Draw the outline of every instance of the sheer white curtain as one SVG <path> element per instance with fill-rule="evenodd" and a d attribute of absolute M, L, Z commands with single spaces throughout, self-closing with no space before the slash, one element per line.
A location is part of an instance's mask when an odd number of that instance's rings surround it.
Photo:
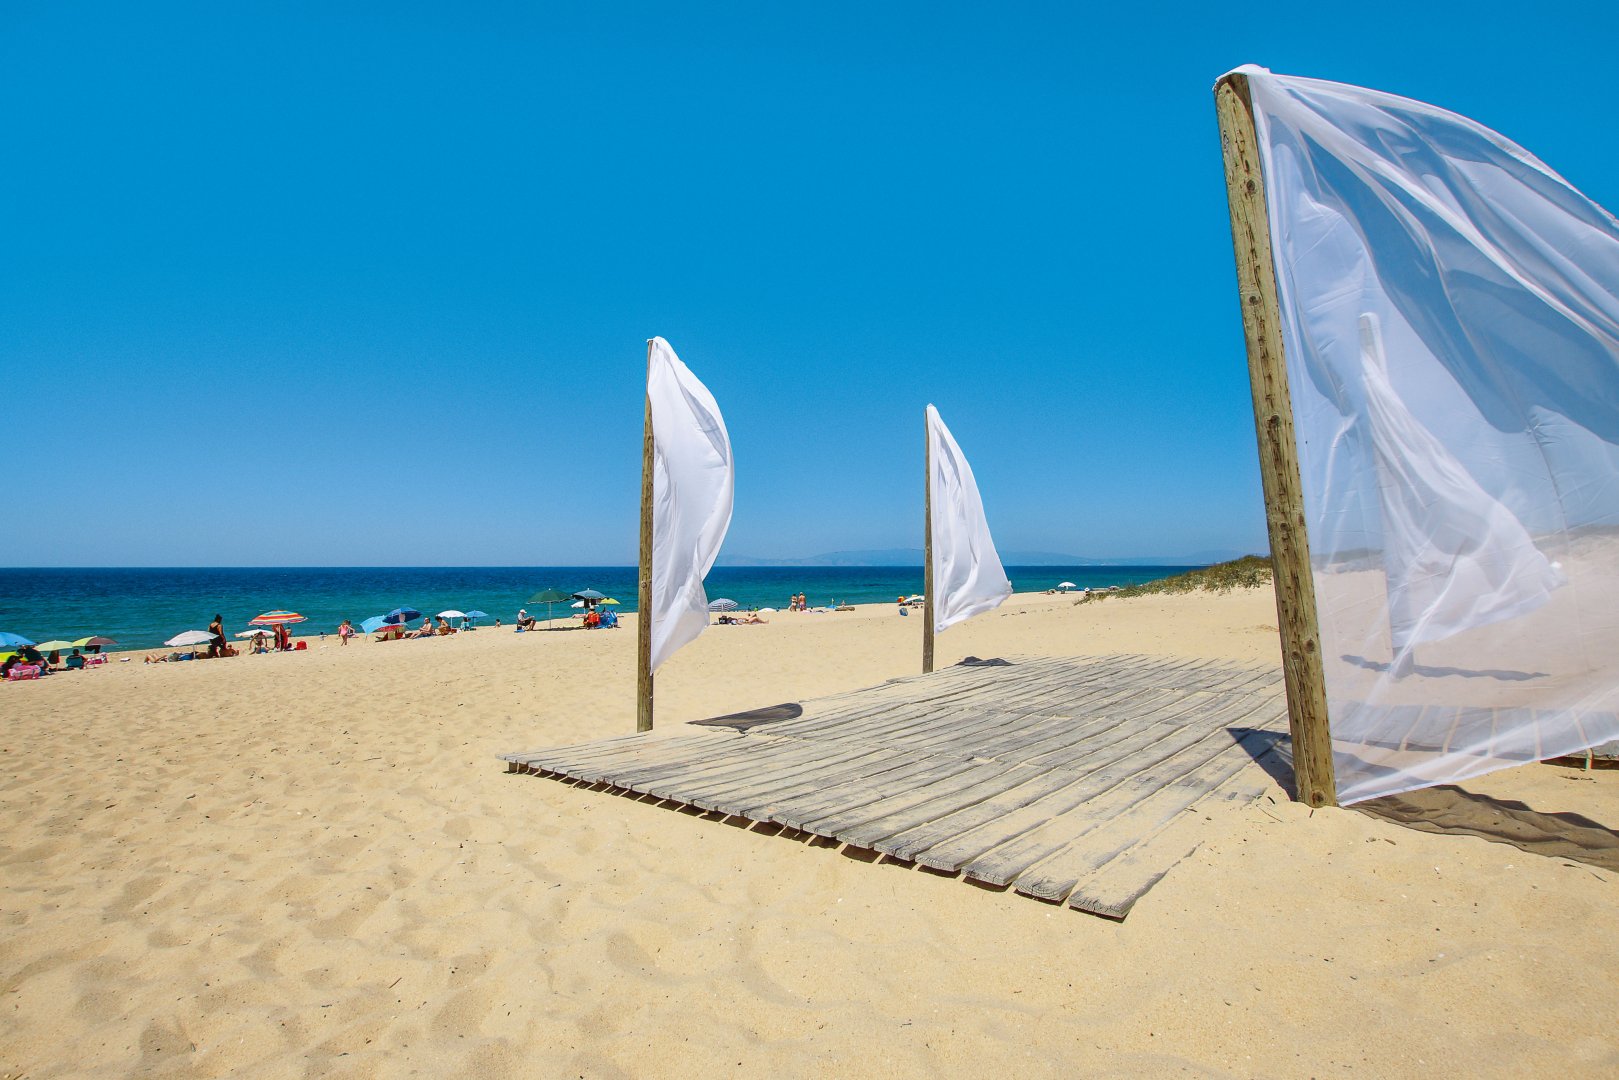
<path fill-rule="evenodd" d="M 729 435 L 713 395 L 681 361 L 666 340 L 656 336 L 650 344 L 647 391 L 651 409 L 654 444 L 654 485 L 652 575 L 652 611 L 639 617 L 652 619 L 651 664 L 654 671 L 682 646 L 699 636 L 708 624 L 707 597 L 702 584 L 720 550 L 732 516 L 734 473 Z"/>
<path fill-rule="evenodd" d="M 1619 224 L 1523 148 L 1473 121 L 1432 106 L 1367 89 L 1246 69 L 1261 147 L 1318 605 L 1340 800 L 1347 803 L 1567 753 L 1619 736 L 1619 260 Z"/>

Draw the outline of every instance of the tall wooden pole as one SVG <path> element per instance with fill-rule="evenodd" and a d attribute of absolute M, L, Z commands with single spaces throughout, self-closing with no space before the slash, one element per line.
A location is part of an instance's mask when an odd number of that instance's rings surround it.
<path fill-rule="evenodd" d="M 1298 799 L 1312 806 L 1336 805 L 1336 790 L 1317 614 L 1288 381 L 1260 155 L 1247 76 L 1235 73 L 1224 76 L 1215 87 L 1238 281 L 1272 557 Z"/>
<path fill-rule="evenodd" d="M 924 498 L 924 612 L 922 673 L 931 673 L 934 669 L 934 612 L 935 608 L 933 562 L 931 499 L 931 431 L 926 413 L 924 413 L 924 479 L 925 483 Z"/>
<path fill-rule="evenodd" d="M 653 419 L 649 387 L 645 403 L 643 447 L 643 473 L 641 490 L 640 545 L 637 633 L 637 731 L 645 732 L 653 729 L 653 675 L 651 667 L 652 565 L 653 532 L 654 462 Z M 647 350 L 648 376 L 652 357 L 652 343 L 649 339 Z"/>

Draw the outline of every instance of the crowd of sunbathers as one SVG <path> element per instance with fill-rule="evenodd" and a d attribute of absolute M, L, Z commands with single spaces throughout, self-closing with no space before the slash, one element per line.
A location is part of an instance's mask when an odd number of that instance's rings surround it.
<path fill-rule="evenodd" d="M 80 670 L 88 666 L 96 666 L 106 662 L 107 657 L 100 654 L 100 646 L 87 646 L 83 651 L 76 647 L 64 658 L 58 649 L 42 654 L 34 645 L 18 645 L 13 652 L 0 662 L 0 681 L 12 679 L 15 671 L 18 678 L 49 674 L 66 670 Z"/>
<path fill-rule="evenodd" d="M 606 629 L 617 628 L 619 624 L 617 613 L 609 608 L 601 607 L 591 600 L 585 600 L 585 608 L 580 615 L 582 629 Z M 517 632 L 533 631 L 539 629 L 537 619 L 521 607 L 517 613 L 515 628 Z"/>
<path fill-rule="evenodd" d="M 454 627 L 443 617 L 424 616 L 420 627 L 412 630 L 407 622 L 386 624 L 379 628 L 376 639 L 380 641 L 427 638 L 452 635 L 463 629 L 469 629 L 468 620 L 463 619 L 461 628 Z M 342 644 L 347 644 L 347 637 L 354 635 L 353 627 L 346 619 L 338 632 Z M 344 627 L 348 627 L 348 635 L 344 634 Z"/>

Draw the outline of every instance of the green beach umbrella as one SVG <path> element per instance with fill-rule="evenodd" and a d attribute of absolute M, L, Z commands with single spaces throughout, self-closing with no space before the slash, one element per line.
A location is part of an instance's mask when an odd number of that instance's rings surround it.
<path fill-rule="evenodd" d="M 70 650 L 75 647 L 72 642 L 59 640 L 53 640 L 41 643 L 34 646 L 40 651 L 46 653 L 54 651 Z"/>
<path fill-rule="evenodd" d="M 551 607 L 555 602 L 565 602 L 571 599 L 570 595 L 554 587 L 548 587 L 530 597 L 527 602 L 535 604 L 542 603 L 547 604 L 547 611 L 548 629 L 556 629 L 551 623 L 552 616 Z"/>

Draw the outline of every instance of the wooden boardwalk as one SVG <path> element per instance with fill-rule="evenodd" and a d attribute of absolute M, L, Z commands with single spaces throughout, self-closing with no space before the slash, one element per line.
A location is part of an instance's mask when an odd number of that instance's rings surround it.
<path fill-rule="evenodd" d="M 840 695 L 700 722 L 683 736 L 633 735 L 544 751 L 502 755 L 510 770 L 588 782 L 760 822 L 773 823 L 1120 920 L 1137 899 L 1198 844 L 1187 811 L 1201 816 L 1281 790 L 1269 774 L 1285 772 L 1286 710 L 1280 668 L 1162 657 L 1100 656 L 1079 658 L 1025 658 L 959 666 Z"/>

